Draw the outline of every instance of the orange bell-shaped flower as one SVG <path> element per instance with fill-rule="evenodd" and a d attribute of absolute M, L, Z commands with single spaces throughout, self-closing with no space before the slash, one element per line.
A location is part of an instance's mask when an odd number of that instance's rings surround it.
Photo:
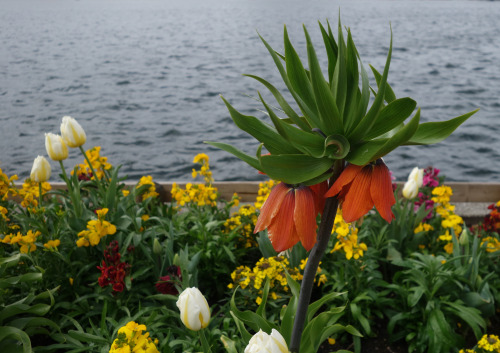
<path fill-rule="evenodd" d="M 273 248 L 279 252 L 292 248 L 299 240 L 307 251 L 311 250 L 316 242 L 316 227 L 317 229 L 316 217 L 319 211 L 318 208 L 319 203 L 317 194 L 307 186 L 293 186 L 282 182 L 278 184 L 272 189 L 270 194 L 263 206 L 255 227 L 254 234 L 267 228 Z"/>
<path fill-rule="evenodd" d="M 381 158 L 364 166 L 349 164 L 325 195 L 325 197 L 332 197 L 338 195 L 339 200 L 342 201 L 342 214 L 345 221 L 349 223 L 355 221 L 363 216 L 375 206 L 380 215 L 388 222 L 390 223 L 394 217 L 391 209 L 395 202 L 390 174 L 389 170 Z"/>

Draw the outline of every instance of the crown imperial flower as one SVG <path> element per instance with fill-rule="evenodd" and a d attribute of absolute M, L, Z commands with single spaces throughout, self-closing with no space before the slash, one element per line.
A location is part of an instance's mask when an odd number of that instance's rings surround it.
<path fill-rule="evenodd" d="M 389 170 L 381 158 L 375 162 L 362 166 L 349 164 L 325 195 L 325 197 L 332 197 L 337 195 L 342 202 L 343 219 L 348 223 L 355 221 L 364 215 L 375 206 L 377 210 L 386 221 L 390 223 L 394 217 L 391 208 L 395 202 Z"/>
<path fill-rule="evenodd" d="M 284 183 L 279 183 L 272 189 L 270 194 L 263 206 L 255 227 L 254 233 L 257 233 L 267 228 L 273 248 L 278 252 L 284 251 L 293 247 L 299 240 L 307 251 L 311 250 L 316 242 L 316 217 L 320 210 L 320 203 L 319 198 L 312 188 L 303 185 L 299 186 L 294 186 Z"/>

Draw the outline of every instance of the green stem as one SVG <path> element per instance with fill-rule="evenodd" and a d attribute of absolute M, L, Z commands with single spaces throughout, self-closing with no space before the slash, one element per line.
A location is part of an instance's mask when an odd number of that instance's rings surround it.
<path fill-rule="evenodd" d="M 70 187 L 69 182 L 69 180 L 67 174 L 63 165 L 62 161 L 59 161 L 60 166 L 62 171 L 63 177 L 64 180 L 67 185 L 68 189 Z"/>
<path fill-rule="evenodd" d="M 42 194 L 42 182 L 37 183 L 40 185 L 38 185 L 39 187 L 39 208 L 42 208 L 42 199 L 43 201 Z"/>
<path fill-rule="evenodd" d="M 317 242 L 311 251 L 304 271 L 294 324 L 289 348 L 290 352 L 295 353 L 299 352 L 302 333 L 304 326 L 314 283 L 314 279 L 321 259 L 325 252 L 329 242 L 338 206 L 338 200 L 335 196 L 331 198 L 327 198 L 325 204 L 322 215 L 317 237 Z M 338 160 L 334 167 L 334 173 L 330 180 L 329 186 L 338 178 L 343 169 L 343 160 Z"/>
<path fill-rule="evenodd" d="M 211 353 L 210 345 L 209 344 L 204 332 L 204 329 L 202 329 L 197 332 L 199 332 L 200 340 L 202 344 L 203 350 L 204 353 Z"/>
<path fill-rule="evenodd" d="M 105 195 L 104 190 L 100 181 L 88 157 L 82 147 L 83 146 L 79 146 L 79 148 L 88 164 L 90 169 L 91 169 L 92 173 L 102 197 L 106 196 Z"/>

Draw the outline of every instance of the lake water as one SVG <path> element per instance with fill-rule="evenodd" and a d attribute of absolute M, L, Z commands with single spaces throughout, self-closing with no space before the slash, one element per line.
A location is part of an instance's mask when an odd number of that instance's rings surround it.
<path fill-rule="evenodd" d="M 500 181 L 500 1 L 435 1 L 231 0 L 2 0 L 0 12 L 0 168 L 9 175 L 16 173 L 22 179 L 28 176 L 35 156 L 45 153 L 43 132 L 59 132 L 61 117 L 68 114 L 78 120 L 88 134 L 85 148 L 99 145 L 112 164 L 123 164 L 122 171 L 134 180 L 149 174 L 156 180 L 187 180 L 191 178 L 192 157 L 199 152 L 208 153 L 216 180 L 259 180 L 260 176 L 251 168 L 227 153 L 203 144 L 204 140 L 214 140 L 233 144 L 253 155 L 256 148 L 255 140 L 236 128 L 219 96 L 221 94 L 243 113 L 262 117 L 261 105 L 246 95 L 255 96 L 258 89 L 269 96 L 264 87 L 241 73 L 251 73 L 262 77 L 282 88 L 281 80 L 272 60 L 258 37 L 256 30 L 277 50 L 282 51 L 283 24 L 287 26 L 292 41 L 301 56 L 305 58 L 305 42 L 301 24 L 307 26 L 322 61 L 326 62 L 317 21 L 328 19 L 336 27 L 339 8 L 343 24 L 350 27 L 363 62 L 382 70 L 389 45 L 391 24 L 394 35 L 394 49 L 389 80 L 398 97 L 411 96 L 422 109 L 422 121 L 436 121 L 455 117 L 477 108 L 482 109 L 443 143 L 424 147 L 402 147 L 385 158 L 397 178 L 402 180 L 415 165 L 422 167 L 432 165 L 442 170 L 450 180 L 469 181 Z M 68 169 L 83 159 L 75 149 L 65 163 Z M 54 174 L 59 172 L 58 164 L 52 163 Z"/>

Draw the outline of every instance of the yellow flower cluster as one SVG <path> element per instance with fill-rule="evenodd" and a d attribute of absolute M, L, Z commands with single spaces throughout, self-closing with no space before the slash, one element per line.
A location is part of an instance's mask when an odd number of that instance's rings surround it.
<path fill-rule="evenodd" d="M 10 245 L 18 244 L 21 253 L 30 253 L 36 250 L 36 246 L 35 242 L 37 238 L 41 234 L 39 230 L 33 233 L 33 231 L 29 230 L 26 235 L 22 235 L 22 233 L 18 231 L 17 235 L 9 234 L 4 237 L 1 242 L 7 244 L 12 244 Z"/>
<path fill-rule="evenodd" d="M 482 238 L 481 245 L 482 247 L 484 243 L 487 243 L 486 247 L 486 251 L 491 253 L 492 252 L 500 251 L 500 241 L 494 237 L 488 236 L 489 237 Z"/>
<path fill-rule="evenodd" d="M 443 185 L 434 188 L 432 191 L 432 201 L 434 201 L 436 205 L 436 213 L 441 216 L 441 226 L 445 229 L 445 233 L 439 236 L 439 240 L 447 242 L 444 247 L 444 250 L 450 255 L 453 251 L 452 236 L 450 232 L 452 228 L 457 238 L 458 238 L 462 232 L 463 219 L 454 213 L 455 206 L 450 204 L 450 197 L 453 195 L 451 187 Z"/>
<path fill-rule="evenodd" d="M 101 157 L 100 154 L 101 146 L 96 146 L 86 151 L 85 153 L 91 164 L 95 172 L 98 179 L 102 179 L 105 175 L 105 170 L 108 170 L 112 168 L 112 165 L 107 162 L 107 157 Z M 91 175 L 92 171 L 86 159 L 85 159 L 83 164 L 79 164 L 75 167 L 77 167 L 77 176 L 84 175 Z M 91 179 L 95 179 L 93 175 Z M 73 171 L 70 173 L 73 174 Z"/>
<path fill-rule="evenodd" d="M 349 224 L 345 222 L 342 216 L 342 212 L 339 208 L 336 215 L 332 231 L 332 234 L 337 233 L 337 241 L 334 246 L 330 253 L 341 250 L 345 252 L 346 259 L 350 260 L 351 258 L 358 259 L 364 255 L 364 251 L 367 251 L 367 245 L 364 243 L 358 243 L 358 230 L 353 223 Z"/>
<path fill-rule="evenodd" d="M 302 280 L 302 275 L 298 268 L 290 268 L 288 259 L 281 256 L 274 256 L 276 257 L 265 258 L 261 258 L 251 270 L 248 266 L 240 266 L 230 274 L 233 282 L 227 286 L 232 289 L 238 285 L 243 289 L 247 288 L 253 293 L 257 295 L 256 302 L 259 306 L 262 301 L 262 287 L 268 277 L 270 281 L 270 288 L 273 289 L 270 293 L 272 299 L 275 300 L 280 298 L 279 293 L 289 292 L 287 282 L 285 269 L 294 280 Z"/>
<path fill-rule="evenodd" d="M 184 206 L 189 203 L 195 204 L 199 206 L 203 206 L 208 205 L 215 207 L 217 204 L 217 188 L 213 187 L 209 185 L 202 184 L 198 184 L 186 183 L 186 189 L 181 188 L 175 183 L 173 183 L 171 192 L 173 198 L 180 206 Z"/>
<path fill-rule="evenodd" d="M 14 180 L 18 180 L 18 175 L 14 175 L 10 178 L 4 173 L 0 167 L 0 196 L 1 200 L 6 200 L 9 196 L 9 192 L 12 196 L 17 195 L 18 191 L 14 184 Z"/>
<path fill-rule="evenodd" d="M 193 162 L 202 164 L 200 170 L 193 169 L 192 176 L 194 180 L 199 175 L 203 176 L 205 184 L 199 184 L 187 183 L 185 189 L 180 188 L 177 183 L 173 183 L 171 192 L 173 200 L 175 200 L 180 206 L 184 206 L 189 203 L 200 206 L 210 205 L 214 208 L 217 204 L 216 200 L 218 196 L 217 192 L 217 188 L 212 186 L 213 178 L 209 166 L 209 157 L 203 153 L 195 156 Z"/>
<path fill-rule="evenodd" d="M 317 282 L 318 287 L 319 286 L 327 282 L 327 278 L 325 274 L 320 272 L 322 272 L 322 271 L 319 265 L 316 273 L 316 277 L 319 273 L 319 277 L 314 279 L 314 282 Z M 308 261 L 308 258 L 301 260 L 301 264 L 299 266 L 301 270 L 304 270 Z M 321 261 L 320 264 L 321 266 Z"/>
<path fill-rule="evenodd" d="M 239 208 L 238 212 L 233 213 L 230 219 L 227 219 L 224 224 L 224 232 L 229 233 L 236 230 L 242 237 L 239 239 L 244 243 L 244 247 L 247 248 L 257 246 L 257 243 L 254 236 L 253 231 L 258 218 L 255 207 L 250 205 L 244 205 Z"/>
<path fill-rule="evenodd" d="M 44 245 L 45 248 L 50 251 L 57 251 L 57 248 L 60 244 L 60 240 L 58 239 L 54 240 L 50 240 L 46 243 Z"/>
<path fill-rule="evenodd" d="M 254 204 L 256 208 L 260 210 L 264 203 L 267 199 L 270 193 L 273 186 L 279 183 L 279 181 L 277 182 L 273 180 L 263 182 L 259 183 L 259 186 L 258 195 Z"/>
<path fill-rule="evenodd" d="M 19 191 L 19 195 L 24 198 L 21 204 L 24 208 L 32 207 L 38 207 L 39 191 L 39 183 L 35 182 L 29 178 L 24 181 L 21 189 Z M 41 183 L 42 191 L 42 195 L 46 194 L 47 192 L 51 190 L 51 185 L 47 182 Z"/>
<path fill-rule="evenodd" d="M 148 332 L 142 333 L 147 329 L 145 325 L 140 325 L 133 321 L 131 321 L 119 329 L 117 338 L 113 342 L 113 343 L 108 353 L 159 353 L 159 352 L 156 346 L 158 343 L 158 339 L 152 340 Z"/>
<path fill-rule="evenodd" d="M 425 232 L 429 231 L 434 230 L 434 227 L 429 224 L 421 222 L 414 230 L 414 234 L 420 233 L 421 232 Z"/>
<path fill-rule="evenodd" d="M 498 336 L 496 335 L 490 334 L 492 335 L 484 335 L 478 343 L 478 348 L 480 348 L 489 352 L 500 352 L 500 340 Z"/>
<path fill-rule="evenodd" d="M 156 188 L 152 178 L 152 176 L 142 176 L 140 180 L 136 187 L 136 189 L 138 189 L 143 186 L 146 185 L 150 185 L 146 192 L 145 191 L 142 195 L 142 199 L 143 201 L 150 197 L 153 198 L 157 197 L 159 195 L 156 191 Z M 124 192 L 124 196 L 128 195 L 129 194 Z"/>
<path fill-rule="evenodd" d="M 0 219 L 2 219 L 6 222 L 10 221 L 10 220 L 7 216 L 8 211 L 6 207 L 0 206 Z"/>
<path fill-rule="evenodd" d="M 200 170 L 192 169 L 192 178 L 194 179 L 199 175 L 203 176 L 204 179 L 206 184 L 210 184 L 214 181 L 212 177 L 212 172 L 210 171 L 209 162 L 209 156 L 203 153 L 196 155 L 193 160 L 193 163 L 197 163 L 201 164 Z"/>
<path fill-rule="evenodd" d="M 98 245 L 101 239 L 105 236 L 114 234 L 116 231 L 116 227 L 109 222 L 103 219 L 107 213 L 109 209 L 104 208 L 96 211 L 98 218 L 93 220 L 88 221 L 87 226 L 87 230 L 81 231 L 78 235 L 79 238 L 76 243 L 79 248 L 83 246 L 88 247 L 89 245 L 94 246 Z"/>

